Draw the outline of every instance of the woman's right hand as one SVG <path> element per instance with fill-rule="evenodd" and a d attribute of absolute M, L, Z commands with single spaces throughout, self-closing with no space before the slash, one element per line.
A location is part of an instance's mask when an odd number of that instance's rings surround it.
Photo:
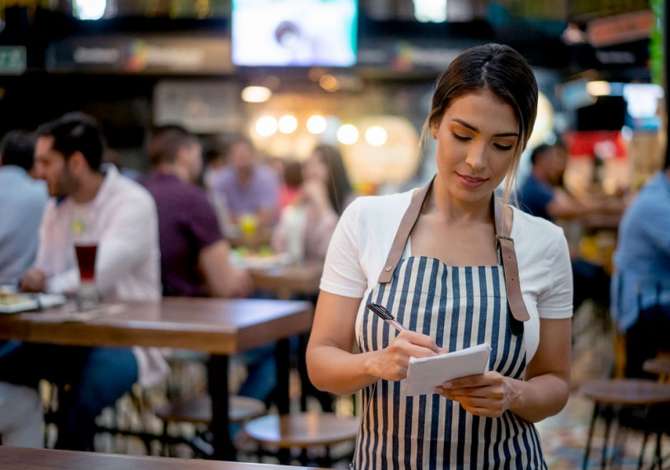
<path fill-rule="evenodd" d="M 409 363 L 409 358 L 414 357 L 419 358 L 433 356 L 441 351 L 430 336 L 406 330 L 399 333 L 389 346 L 382 350 L 374 352 L 371 356 L 368 365 L 369 374 L 383 380 L 393 381 L 397 381 L 405 379 Z"/>

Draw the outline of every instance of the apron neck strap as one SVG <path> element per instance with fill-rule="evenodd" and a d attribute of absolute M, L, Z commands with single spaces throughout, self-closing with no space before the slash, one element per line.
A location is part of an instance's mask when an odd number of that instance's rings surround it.
<path fill-rule="evenodd" d="M 503 214 L 503 202 L 494 196 L 492 200 L 491 207 L 494 217 L 494 229 L 497 245 L 500 249 L 505 279 L 508 302 L 513 316 L 516 320 L 525 321 L 530 318 L 521 294 L 517 259 L 515 250 L 514 241 L 511 237 L 511 221 L 507 221 Z M 411 233 L 418 220 L 425 201 L 433 185 L 434 177 L 427 185 L 414 191 L 409 205 L 402 218 L 386 261 L 378 279 L 378 284 L 385 284 L 391 281 L 393 274 L 408 241 Z"/>

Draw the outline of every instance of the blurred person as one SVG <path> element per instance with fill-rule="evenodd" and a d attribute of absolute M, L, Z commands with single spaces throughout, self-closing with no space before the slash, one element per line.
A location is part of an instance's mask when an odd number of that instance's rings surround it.
<path fill-rule="evenodd" d="M 0 225 L 0 285 L 8 285 L 17 286 L 23 274 L 34 262 L 38 245 L 39 226 L 48 198 L 46 188 L 43 182 L 33 180 L 30 176 L 34 162 L 35 137 L 29 133 L 21 131 L 11 131 L 5 137 L 0 145 L 0 214 L 2 214 Z"/>
<path fill-rule="evenodd" d="M 34 165 L 35 136 L 23 131 L 11 131 L 5 137 L 0 145 L 0 213 L 2 217 L 0 223 L 0 285 L 17 286 L 21 276 L 34 262 L 38 243 L 39 226 L 47 201 L 47 193 L 44 183 L 33 180 L 30 175 Z M 43 442 L 43 416 L 40 398 L 33 388 L 0 382 L 0 444 L 22 447 L 41 447 Z M 0 341 L 0 356 L 17 346 L 15 341 L 4 343 Z"/>
<path fill-rule="evenodd" d="M 44 432 L 43 412 L 40 398 L 36 390 L 23 386 L 0 382 L 0 444 L 18 447 L 31 447 L 35 448 L 43 446 Z"/>
<path fill-rule="evenodd" d="M 220 173 L 227 165 L 227 160 L 228 146 L 218 137 L 212 139 L 204 155 L 205 159 L 205 166 L 203 176 L 203 182 L 204 186 L 208 191 L 212 189 L 214 180 L 216 179 L 216 175 Z"/>
<path fill-rule="evenodd" d="M 185 130 L 172 127 L 167 129 L 160 129 L 153 134 L 148 146 L 148 154 L 154 170 L 142 182 L 154 198 L 157 206 L 161 257 L 161 274 L 164 296 L 190 296 L 243 297 L 249 293 L 251 282 L 247 274 L 231 265 L 229 245 L 222 236 L 216 214 L 204 190 L 195 185 L 202 171 L 202 148 L 197 138 Z"/>
<path fill-rule="evenodd" d="M 664 168 L 654 175 L 643 188 L 624 214 L 618 233 L 618 243 L 615 253 L 615 270 L 611 285 L 612 307 L 611 312 L 619 330 L 625 334 L 626 350 L 625 373 L 627 377 L 653 378 L 641 368 L 646 360 L 655 357 L 657 352 L 670 352 L 670 154 L 667 154 Z"/>
<path fill-rule="evenodd" d="M 303 182 L 303 165 L 298 161 L 293 159 L 289 159 L 285 161 L 277 159 L 277 163 L 281 172 L 281 184 L 279 200 L 279 207 L 281 212 L 288 206 L 294 203 L 300 195 Z"/>
<path fill-rule="evenodd" d="M 316 147 L 303 166 L 303 182 L 300 194 L 295 203 L 285 209 L 273 237 L 273 247 L 280 252 L 292 252 L 296 258 L 312 261 L 323 261 L 333 232 L 337 224 L 339 216 L 351 198 L 352 188 L 340 152 L 333 146 L 321 145 Z"/>
<path fill-rule="evenodd" d="M 530 214 L 554 222 L 560 219 L 585 221 L 591 216 L 605 210 L 602 204 L 588 204 L 580 201 L 572 196 L 563 187 L 563 179 L 567 164 L 567 153 L 565 147 L 560 143 L 555 144 L 540 144 L 531 152 L 531 159 L 532 169 L 531 173 L 520 187 L 517 195 L 520 209 Z M 610 277 L 602 266 L 590 262 L 578 256 L 573 256 L 572 265 L 574 281 L 573 300 L 573 305 L 576 312 L 585 300 L 592 299 L 605 310 L 609 307 L 609 291 Z"/>
<path fill-rule="evenodd" d="M 77 234 L 83 231 L 96 239 L 98 244 L 95 266 L 95 285 L 105 299 L 131 301 L 159 301 L 161 294 L 157 218 L 155 205 L 149 193 L 138 184 L 119 174 L 113 166 L 102 166 L 104 143 L 99 126 L 93 118 L 81 113 L 70 113 L 39 128 L 36 149 L 36 174 L 47 182 L 48 191 L 53 198 L 48 205 L 41 225 L 39 249 L 35 266 L 24 275 L 21 284 L 23 290 L 33 292 L 71 293 L 77 290 L 80 282 L 73 247 Z M 106 407 L 112 405 L 138 381 L 142 385 L 150 385 L 162 379 L 167 371 L 167 365 L 158 351 L 152 349 L 99 347 L 93 348 L 30 344 L 24 344 L 0 358 L 0 378 L 11 382 L 35 387 L 41 378 L 70 387 L 71 405 L 64 410 L 62 426 L 59 430 L 57 447 L 77 450 L 92 450 L 96 416 Z"/>
<path fill-rule="evenodd" d="M 228 166 L 213 178 L 213 190 L 224 199 L 232 220 L 237 225 L 243 216 L 253 216 L 261 227 L 270 227 L 275 223 L 278 215 L 279 195 L 279 179 L 273 170 L 266 165 L 259 162 L 253 144 L 248 139 L 241 137 L 233 141 L 229 146 L 227 158 Z"/>

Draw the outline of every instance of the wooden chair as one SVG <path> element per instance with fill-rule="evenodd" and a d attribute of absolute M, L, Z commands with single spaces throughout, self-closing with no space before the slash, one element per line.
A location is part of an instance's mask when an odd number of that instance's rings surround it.
<path fill-rule="evenodd" d="M 661 353 L 656 358 L 647 360 L 643 365 L 643 370 L 646 372 L 657 375 L 659 378 L 659 382 L 664 383 L 670 383 L 670 353 Z"/>
<path fill-rule="evenodd" d="M 654 405 L 666 404 L 670 403 L 670 385 L 647 380 L 633 379 L 605 379 L 589 381 L 581 387 L 581 393 L 594 402 L 594 410 L 589 430 L 582 468 L 587 470 L 593 435 L 597 419 L 601 416 L 605 421 L 605 430 L 601 461 L 601 468 L 607 468 L 607 456 L 611 426 L 614 420 L 619 421 L 622 411 L 629 411 L 633 409 L 643 409 L 643 414 L 640 420 L 641 424 L 634 427 L 644 431 L 647 436 L 651 433 L 655 433 L 657 437 L 655 459 L 655 464 L 662 465 L 661 440 L 664 429 L 654 427 L 645 419 L 651 416 L 650 411 Z M 646 436 L 639 457 L 638 468 L 642 468 Z"/>
<path fill-rule="evenodd" d="M 164 450 L 168 450 L 167 445 L 175 439 L 168 437 L 168 426 L 173 423 L 187 423 L 206 428 L 211 423 L 211 399 L 207 394 L 166 404 L 155 410 L 156 415 L 163 421 L 163 440 Z M 266 411 L 265 405 L 262 401 L 251 398 L 239 396 L 233 396 L 230 400 L 230 423 L 240 425 L 249 420 L 263 415 Z M 180 441 L 190 446 L 196 454 L 211 455 L 211 446 L 200 436 L 190 439 L 181 439 Z"/>
<path fill-rule="evenodd" d="M 300 461 L 304 465 L 308 465 L 307 450 L 320 448 L 325 450 L 324 457 L 319 461 L 319 465 L 330 467 L 333 461 L 331 454 L 331 447 L 337 444 L 349 441 L 354 441 L 358 432 L 360 425 L 358 418 L 337 416 L 331 413 L 317 413 L 313 412 L 281 416 L 269 415 L 249 421 L 244 426 L 245 433 L 258 444 L 260 458 L 267 453 L 266 449 L 270 447 L 282 450 L 299 449 L 301 453 Z"/>

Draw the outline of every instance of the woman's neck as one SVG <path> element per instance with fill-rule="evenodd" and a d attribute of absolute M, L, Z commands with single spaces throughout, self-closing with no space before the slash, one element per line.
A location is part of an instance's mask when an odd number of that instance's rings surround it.
<path fill-rule="evenodd" d="M 443 217 L 445 222 L 452 224 L 461 222 L 468 223 L 479 222 L 481 223 L 490 222 L 491 218 L 490 201 L 490 197 L 477 201 L 465 201 L 456 199 L 449 192 L 446 184 L 438 178 L 435 179 L 428 204 L 428 211 L 436 213 Z"/>

